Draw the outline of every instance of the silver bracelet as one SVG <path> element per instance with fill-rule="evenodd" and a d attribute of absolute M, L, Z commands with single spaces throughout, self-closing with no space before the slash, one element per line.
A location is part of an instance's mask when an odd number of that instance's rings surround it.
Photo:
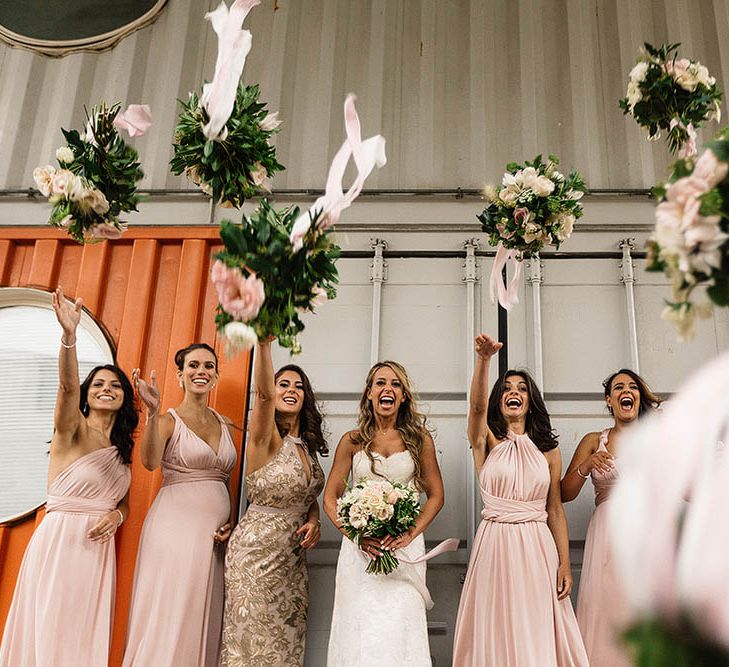
<path fill-rule="evenodd" d="M 121 510 L 117 508 L 116 509 L 112 511 L 114 511 L 119 513 L 120 519 L 120 521 L 118 525 L 121 525 L 124 521 L 124 516 Z"/>
<path fill-rule="evenodd" d="M 590 474 L 583 474 L 580 469 L 581 464 L 577 466 L 576 471 L 579 476 L 584 479 L 588 479 L 590 476 Z"/>
<path fill-rule="evenodd" d="M 69 345 L 65 343 L 64 342 L 62 337 L 60 343 L 63 348 L 67 349 L 71 349 L 75 347 L 76 345 L 76 341 L 73 343 Z"/>

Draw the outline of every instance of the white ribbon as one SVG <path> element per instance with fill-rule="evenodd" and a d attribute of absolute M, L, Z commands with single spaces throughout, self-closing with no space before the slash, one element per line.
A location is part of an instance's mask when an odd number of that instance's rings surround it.
<path fill-rule="evenodd" d="M 218 37 L 218 49 L 214 76 L 211 82 L 204 85 L 201 102 L 208 115 L 209 121 L 203 128 L 204 135 L 209 139 L 223 141 L 227 135 L 226 124 L 234 107 L 238 86 L 247 56 L 251 48 L 252 38 L 250 31 L 242 29 L 242 24 L 250 10 L 262 0 L 235 0 L 228 11 L 224 1 L 213 11 L 206 14 L 205 18 L 211 21 L 214 30 Z"/>
<path fill-rule="evenodd" d="M 500 305 L 508 311 L 515 305 L 519 303 L 518 294 L 519 283 L 521 272 L 521 262 L 516 260 L 517 251 L 505 248 L 502 243 L 499 243 L 489 280 L 491 299 L 494 303 L 497 298 Z M 507 289 L 502 274 L 502 270 L 509 262 L 513 269 L 513 273 L 512 278 Z"/>
<path fill-rule="evenodd" d="M 302 249 L 304 237 L 311 226 L 312 221 L 319 212 L 318 227 L 323 230 L 336 224 L 342 211 L 350 206 L 362 190 L 365 181 L 375 166 L 380 167 L 386 165 L 385 139 L 379 134 L 362 141 L 360 122 L 355 106 L 356 96 L 349 93 L 344 104 L 345 129 L 347 137 L 333 159 L 330 168 L 325 189 L 325 194 L 317 199 L 307 212 L 299 216 L 292 229 L 290 239 L 295 251 Z M 349 190 L 344 194 L 342 182 L 350 157 L 353 157 L 358 173 Z"/>
<path fill-rule="evenodd" d="M 697 136 L 695 129 L 692 123 L 689 123 L 687 127 L 683 122 L 675 118 L 671 120 L 669 127 L 669 131 L 673 129 L 677 126 L 687 132 L 688 137 L 686 142 L 684 142 L 678 153 L 679 158 L 686 159 L 691 157 L 697 154 L 697 146 L 696 142 Z"/>

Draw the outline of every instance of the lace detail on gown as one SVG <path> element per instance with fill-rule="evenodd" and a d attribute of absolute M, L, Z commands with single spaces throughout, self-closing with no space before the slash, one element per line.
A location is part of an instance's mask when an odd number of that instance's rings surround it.
<path fill-rule="evenodd" d="M 366 573 L 368 558 L 349 540 L 344 537 L 337 566 L 334 609 L 328 651 L 327 667 L 431 667 L 427 632 L 426 605 L 432 605 L 424 585 L 426 569 L 425 563 L 414 565 L 402 564 L 390 575 L 372 575 Z M 411 485 L 414 475 L 414 463 L 406 450 L 387 457 L 375 453 L 375 471 L 389 480 Z M 361 451 L 353 455 L 352 474 L 354 484 L 367 477 L 373 477 L 370 459 Z M 424 553 L 424 538 L 420 535 L 401 554 L 414 559 Z"/>

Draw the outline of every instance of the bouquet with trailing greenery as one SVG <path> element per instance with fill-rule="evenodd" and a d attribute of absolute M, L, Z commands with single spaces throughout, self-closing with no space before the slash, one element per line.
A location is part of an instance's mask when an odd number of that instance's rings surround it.
<path fill-rule="evenodd" d="M 226 338 L 229 354 L 249 349 L 259 339 L 275 336 L 280 344 L 296 355 L 301 349 L 296 337 L 305 328 L 300 316 L 335 297 L 338 277 L 335 261 L 341 250 L 330 238 L 331 228 L 309 237 L 305 249 L 295 250 L 289 237 L 300 212 L 298 207 L 275 211 L 265 199 L 251 216 L 244 216 L 241 225 L 225 220 L 220 224 L 220 235 L 225 247 L 223 251 L 216 254 L 211 276 L 220 300 L 216 317 L 217 330 Z"/>
<path fill-rule="evenodd" d="M 714 77 L 710 76 L 707 68 L 699 62 L 677 57 L 678 44 L 662 45 L 656 48 L 646 42 L 637 63 L 630 73 L 626 97 L 618 101 L 625 114 L 631 115 L 640 125 L 648 130 L 650 140 L 659 139 L 661 130 L 667 132 L 669 149 L 674 153 L 679 151 L 679 157 L 687 157 L 696 153 L 696 130 L 703 122 L 715 119 L 720 122 L 720 104 L 722 97 Z"/>
<path fill-rule="evenodd" d="M 206 137 L 203 129 L 209 122 L 207 111 L 196 94 L 191 93 L 188 102 L 179 101 L 182 107 L 175 133 L 174 155 L 170 163 L 173 173 L 186 175 L 218 204 L 229 207 L 239 208 L 244 201 L 262 190 L 266 190 L 267 179 L 284 168 L 276 159 L 275 148 L 270 144 L 270 140 L 280 124 L 276 113 L 267 113 L 265 103 L 259 102 L 259 85 L 248 86 L 239 83 L 232 112 L 219 138 L 214 140 Z"/>
<path fill-rule="evenodd" d="M 729 128 L 724 128 L 715 140 L 707 144 L 706 149 L 698 159 L 680 159 L 674 163 L 672 175 L 666 184 L 654 188 L 654 194 L 661 200 L 656 209 L 656 225 L 654 234 L 648 243 L 648 271 L 663 271 L 672 280 L 673 298 L 663 311 L 663 318 L 676 323 L 681 339 L 689 339 L 693 336 L 695 315 L 707 316 L 712 308 L 710 303 L 695 305 L 691 300 L 693 291 L 700 285 L 707 285 L 706 293 L 711 302 L 719 306 L 729 306 L 729 177 Z"/>
<path fill-rule="evenodd" d="M 66 230 L 79 244 L 117 238 L 126 230 L 126 224 L 119 219 L 122 213 L 136 211 L 139 198 L 136 193 L 136 185 L 143 176 L 137 152 L 126 144 L 116 128 L 126 129 L 133 136 L 143 134 L 151 124 L 148 106 L 132 105 L 122 114 L 118 103 L 109 108 L 103 103 L 91 109 L 84 132 L 61 129 L 68 144 L 57 149 L 56 153 L 59 169 L 49 165 L 34 169 L 33 176 L 40 191 L 53 206 L 49 224 Z"/>
<path fill-rule="evenodd" d="M 576 220 L 584 214 L 579 201 L 586 191 L 586 185 L 579 173 L 573 170 L 566 177 L 556 169 L 559 162 L 558 156 L 550 155 L 545 163 L 540 154 L 532 161 L 523 164 L 509 163 L 502 180 L 502 187 L 499 191 L 493 186 L 487 186 L 485 196 L 488 203 L 483 212 L 476 217 L 481 221 L 483 231 L 489 235 L 489 245 L 496 246 L 501 244 L 505 249 L 518 251 L 520 258 L 531 257 L 546 245 L 551 245 L 558 249 L 561 243 L 571 235 Z"/>
<path fill-rule="evenodd" d="M 364 479 L 348 489 L 337 502 L 337 517 L 348 538 L 356 542 L 363 537 L 383 538 L 389 536 L 398 537 L 415 525 L 415 521 L 420 512 L 419 495 L 414 488 L 384 479 L 378 480 Z M 371 574 L 391 574 L 399 565 L 399 559 L 391 551 L 385 551 L 371 561 L 366 570 Z"/>

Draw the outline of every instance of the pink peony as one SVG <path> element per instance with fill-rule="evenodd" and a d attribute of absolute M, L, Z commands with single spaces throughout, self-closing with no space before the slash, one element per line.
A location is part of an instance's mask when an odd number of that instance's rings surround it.
<path fill-rule="evenodd" d="M 149 105 L 130 104 L 124 112 L 120 112 L 113 121 L 114 126 L 120 130 L 126 130 L 130 137 L 141 136 L 145 134 L 152 124 L 151 110 Z"/>
<path fill-rule="evenodd" d="M 118 227 L 110 223 L 99 223 L 89 228 L 89 232 L 90 236 L 100 239 L 107 239 L 112 240 L 119 239 L 127 228 L 124 226 Z"/>
<path fill-rule="evenodd" d="M 726 162 L 720 161 L 712 150 L 706 149 L 696 162 L 694 170 L 692 175 L 696 178 L 706 181 L 710 187 L 714 187 L 724 180 L 729 170 L 729 166 Z"/>
<path fill-rule="evenodd" d="M 216 289 L 220 303 L 224 311 L 237 320 L 247 322 L 255 318 L 258 314 L 265 299 L 264 283 L 252 272 L 246 279 L 238 268 L 228 268 L 222 261 L 216 260 L 211 270 L 211 279 Z"/>

